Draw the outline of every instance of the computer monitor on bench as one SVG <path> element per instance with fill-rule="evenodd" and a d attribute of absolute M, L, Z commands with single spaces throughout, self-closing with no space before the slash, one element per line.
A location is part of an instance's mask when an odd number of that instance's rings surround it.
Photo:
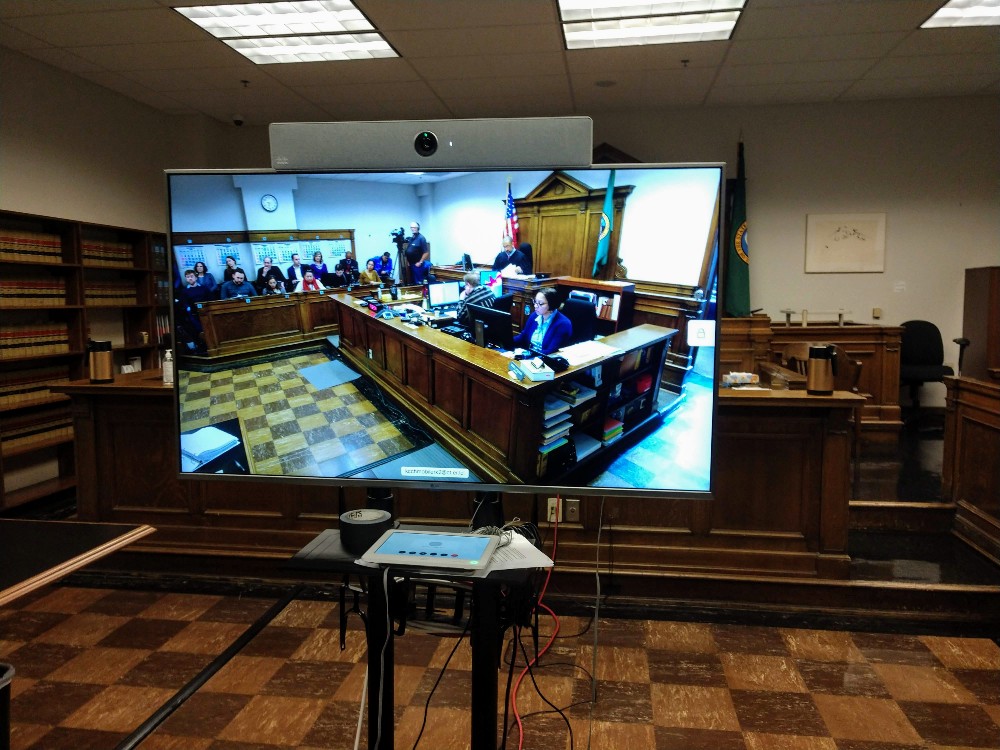
<path fill-rule="evenodd" d="M 510 312 L 472 304 L 468 308 L 473 320 L 472 329 L 477 342 L 484 346 L 491 346 L 508 351 L 513 350 L 513 318 Z M 479 336 L 480 326 L 482 330 L 482 340 Z"/>

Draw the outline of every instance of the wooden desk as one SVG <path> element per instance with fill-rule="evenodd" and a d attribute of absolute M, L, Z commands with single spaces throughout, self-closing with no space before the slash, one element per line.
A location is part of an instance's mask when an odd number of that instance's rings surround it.
<path fill-rule="evenodd" d="M 562 381 L 576 379 L 592 367 L 602 367 L 603 378 L 596 400 L 607 402 L 610 388 L 633 374 L 620 374 L 620 367 L 631 356 L 643 355 L 652 383 L 641 408 L 647 418 L 654 414 L 666 348 L 675 331 L 651 325 L 637 326 L 606 337 L 601 342 L 618 349 L 622 353 L 565 370 L 550 381 L 532 382 L 511 379 L 508 369 L 511 360 L 500 353 L 429 328 L 409 325 L 398 318 L 380 319 L 346 295 L 333 295 L 340 317 L 340 353 L 396 399 L 434 433 L 436 439 L 487 482 L 534 485 L 544 480 L 551 482 L 554 467 L 538 458 L 544 419 L 544 400 Z M 595 413 L 581 429 L 604 424 Z M 637 416 L 634 427 L 643 420 Z"/>
<path fill-rule="evenodd" d="M 0 607 L 29 592 L 54 582 L 63 576 L 129 545 L 155 531 L 152 527 L 145 525 L 18 520 L 0 519 Z"/>

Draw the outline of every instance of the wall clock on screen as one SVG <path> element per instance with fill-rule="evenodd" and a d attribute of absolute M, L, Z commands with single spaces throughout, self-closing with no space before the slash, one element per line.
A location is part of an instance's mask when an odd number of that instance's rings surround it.
<path fill-rule="evenodd" d="M 275 196 L 270 194 L 264 194 L 261 199 L 261 207 L 268 212 L 274 212 L 278 206 L 278 202 Z"/>

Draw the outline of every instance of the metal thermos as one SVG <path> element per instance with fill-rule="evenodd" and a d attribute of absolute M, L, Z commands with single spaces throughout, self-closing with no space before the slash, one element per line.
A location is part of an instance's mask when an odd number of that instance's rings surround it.
<path fill-rule="evenodd" d="M 114 382 L 114 365 L 111 341 L 97 341 L 91 340 L 88 345 L 89 359 L 90 383 L 101 383 Z"/>
<path fill-rule="evenodd" d="M 837 370 L 835 349 L 833 345 L 825 344 L 809 345 L 809 352 L 807 370 L 807 393 L 811 395 L 832 395 L 834 388 L 834 380 Z"/>

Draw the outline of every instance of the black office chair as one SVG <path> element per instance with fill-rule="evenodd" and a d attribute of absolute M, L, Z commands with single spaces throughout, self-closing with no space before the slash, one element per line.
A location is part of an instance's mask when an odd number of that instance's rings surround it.
<path fill-rule="evenodd" d="M 495 298 L 489 306 L 494 309 L 510 313 L 513 302 L 514 293 L 505 293 Z"/>
<path fill-rule="evenodd" d="M 592 340 L 596 332 L 597 313 L 594 305 L 585 300 L 569 298 L 561 306 L 560 311 L 569 318 L 572 324 L 573 331 L 569 343 L 574 344 L 584 341 Z"/>
<path fill-rule="evenodd" d="M 900 367 L 900 384 L 909 386 L 910 397 L 914 408 L 919 409 L 919 389 L 925 382 L 943 382 L 943 377 L 955 375 L 953 368 L 944 364 L 944 355 L 942 338 L 939 330 L 935 324 L 921 320 L 911 320 L 901 324 L 904 329 L 901 338 Z"/>

